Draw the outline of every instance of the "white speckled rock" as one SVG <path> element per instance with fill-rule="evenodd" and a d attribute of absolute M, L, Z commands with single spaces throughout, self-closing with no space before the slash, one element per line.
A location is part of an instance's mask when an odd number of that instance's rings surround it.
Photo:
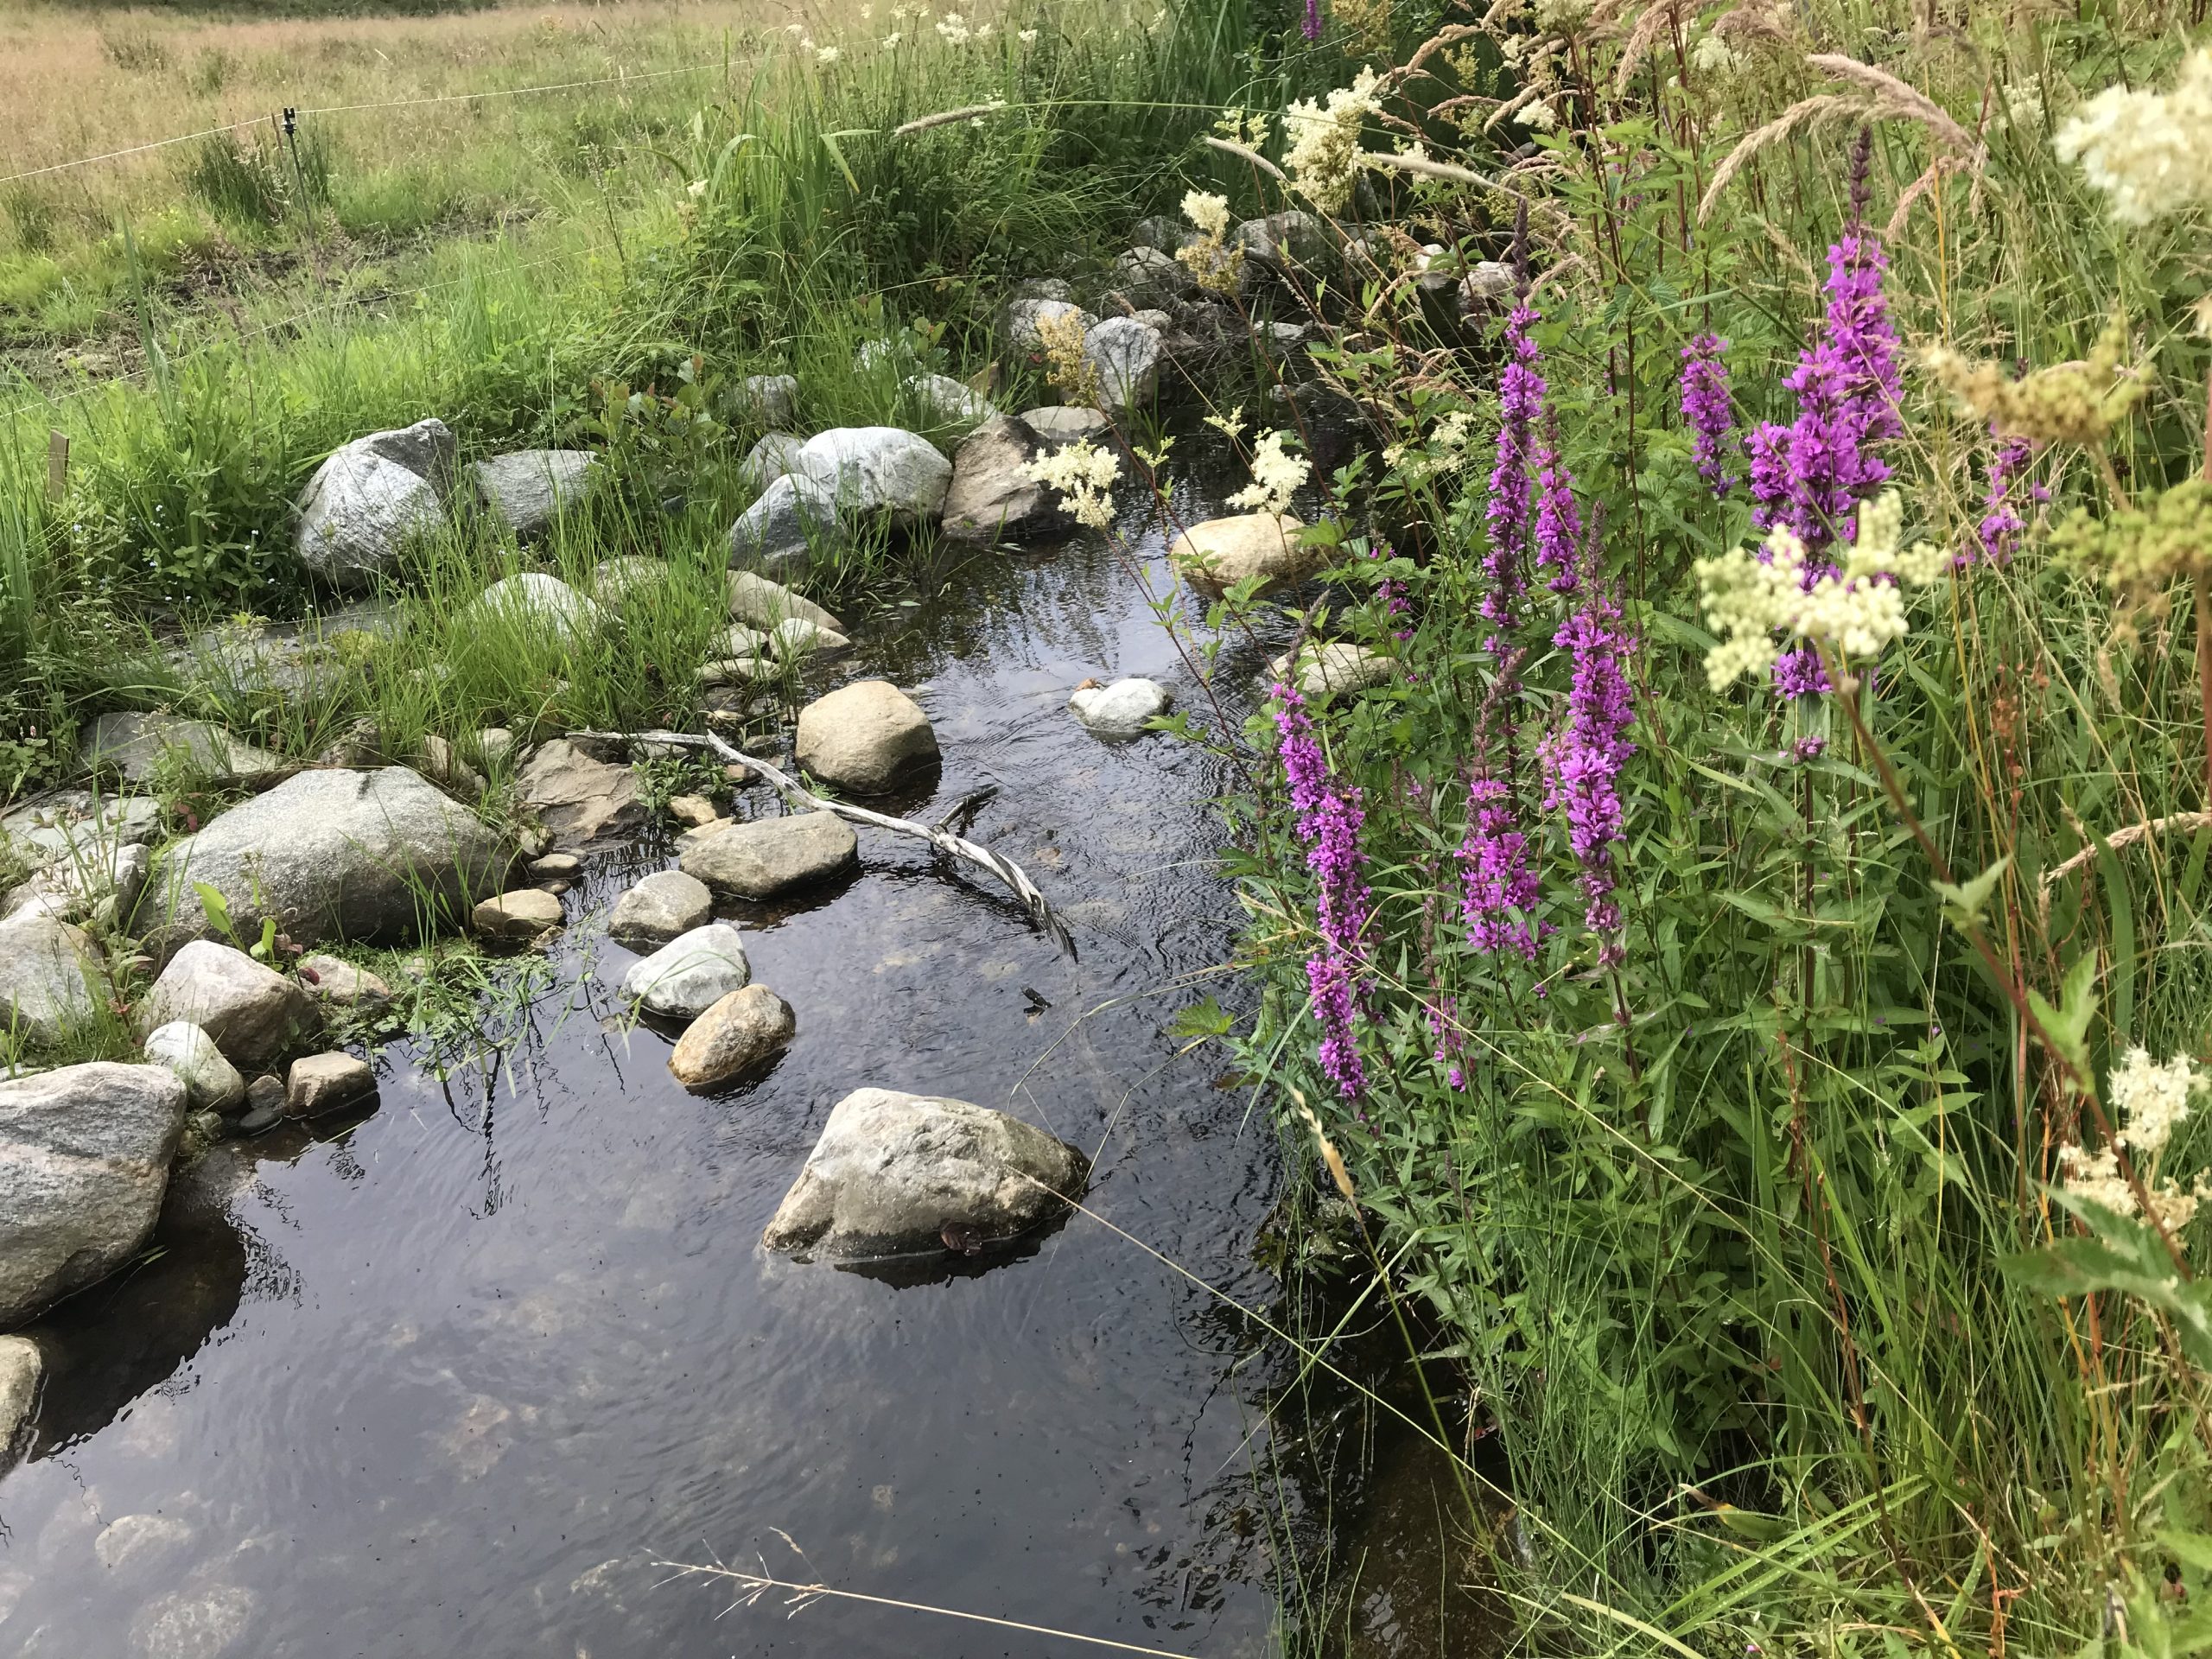
<path fill-rule="evenodd" d="M 646 1012 L 667 1017 L 690 1019 L 701 1015 L 724 997 L 750 983 L 750 967 L 740 931 L 730 923 L 715 922 L 686 931 L 632 965 L 622 982 L 622 994 L 639 1002 Z"/>
<path fill-rule="evenodd" d="M 391 570 L 409 542 L 439 530 L 443 521 L 443 496 L 453 459 L 455 439 L 442 422 L 430 418 L 407 429 L 372 434 L 336 449 L 317 469 L 300 498 L 294 544 L 296 555 L 310 575 L 337 586 L 363 586 Z"/>
<path fill-rule="evenodd" d="M 1354 642 L 1338 641 L 1306 645 L 1297 653 L 1295 681 L 1286 681 L 1294 666 L 1290 652 L 1272 658 L 1268 666 L 1271 681 L 1292 683 L 1300 694 L 1312 700 L 1334 693 L 1353 692 L 1384 683 L 1391 677 L 1393 659 Z"/>
<path fill-rule="evenodd" d="M 1094 326 L 1084 337 L 1084 359 L 1096 372 L 1101 408 L 1109 412 L 1126 412 L 1150 404 L 1156 392 L 1163 346 L 1160 331 L 1135 317 L 1109 318 Z"/>
<path fill-rule="evenodd" d="M 543 632 L 563 645 L 574 645 L 607 625 L 607 613 L 599 605 L 558 578 L 542 572 L 527 572 L 501 580 L 489 587 L 460 619 L 462 626 L 480 626 L 490 618 L 532 632 Z"/>
<path fill-rule="evenodd" d="M 77 928 L 35 907 L 0 924 L 0 1030 L 16 1028 L 37 1043 L 56 1043 L 91 1021 L 99 1009 L 93 989 L 105 982 L 100 960 L 89 938 Z"/>
<path fill-rule="evenodd" d="M 855 514 L 889 513 L 895 521 L 909 523 L 935 518 L 940 512 L 952 477 L 952 464 L 924 438 L 899 428 L 880 427 L 834 428 L 810 439 L 798 458 L 801 472 L 833 489 L 840 509 Z"/>
<path fill-rule="evenodd" d="M 143 1046 L 146 1060 L 167 1067 L 185 1084 L 190 1109 L 225 1112 L 236 1109 L 245 1098 L 246 1079 L 223 1054 L 213 1038 L 199 1025 L 180 1020 L 162 1025 L 149 1033 Z"/>
<path fill-rule="evenodd" d="M 997 411 L 988 398 L 959 381 L 940 373 L 926 373 L 908 378 L 902 388 L 933 424 L 973 426 L 991 417 Z"/>
<path fill-rule="evenodd" d="M 584 496 L 598 457 L 587 450 L 535 449 L 512 453 L 477 463 L 470 469 L 474 485 L 486 510 L 507 525 L 518 539 L 527 540 L 542 535 Z"/>
<path fill-rule="evenodd" d="M 617 942 L 635 948 L 663 944 L 702 926 L 712 913 L 712 893 L 702 881 L 678 870 L 661 870 L 644 878 L 619 899 L 609 918 L 608 932 Z"/>
<path fill-rule="evenodd" d="M 733 524 L 728 537 L 728 560 L 733 568 L 756 569 L 775 575 L 804 570 L 817 556 L 834 553 L 844 542 L 838 518 L 838 497 L 833 486 L 807 474 L 793 472 L 774 478 Z"/>
<path fill-rule="evenodd" d="M 1082 725 L 1100 736 L 1132 737 L 1143 732 L 1148 721 L 1165 713 L 1173 702 L 1172 693 L 1157 683 L 1147 678 L 1128 677 L 1102 686 L 1080 688 L 1071 695 L 1068 705 Z"/>

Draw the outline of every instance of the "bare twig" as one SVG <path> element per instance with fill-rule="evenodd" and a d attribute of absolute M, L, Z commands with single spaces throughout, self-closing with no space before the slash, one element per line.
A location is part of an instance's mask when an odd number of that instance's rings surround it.
<path fill-rule="evenodd" d="M 1287 182 L 1287 175 L 1275 164 L 1249 147 L 1215 136 L 1204 136 L 1201 141 L 1210 147 L 1243 160 L 1262 169 L 1279 181 Z"/>
<path fill-rule="evenodd" d="M 1008 859 L 947 830 L 813 794 L 772 764 L 741 752 L 716 735 L 655 730 L 636 733 L 576 731 L 571 737 L 638 745 L 652 744 L 710 749 L 727 761 L 748 766 L 766 779 L 787 801 L 808 810 L 827 811 L 851 821 L 925 840 L 942 852 L 983 868 L 1004 884 L 1066 956 L 1074 960 L 1078 955 L 1071 933 L 1026 872 Z"/>

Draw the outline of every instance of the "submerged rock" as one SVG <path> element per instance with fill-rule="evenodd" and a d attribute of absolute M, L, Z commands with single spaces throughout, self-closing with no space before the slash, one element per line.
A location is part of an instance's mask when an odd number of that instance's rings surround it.
<path fill-rule="evenodd" d="M 566 739 L 555 739 L 541 746 L 517 773 L 516 787 L 521 804 L 540 821 L 556 843 L 565 847 L 582 846 L 601 836 L 634 834 L 644 828 L 646 816 L 633 768 L 597 760 Z"/>
<path fill-rule="evenodd" d="M 764 986 L 750 985 L 724 995 L 697 1017 L 678 1041 L 669 1059 L 670 1071 L 685 1087 L 694 1090 L 713 1089 L 735 1081 L 780 1055 L 795 1035 L 795 1017 L 787 1002 Z"/>
<path fill-rule="evenodd" d="M 968 1102 L 864 1087 L 839 1101 L 801 1173 L 763 1234 L 767 1248 L 847 1258 L 938 1248 L 949 1224 L 981 1244 L 1007 1239 L 1060 1212 L 1084 1191 L 1089 1164 L 1082 1153 L 1016 1118 Z"/>
<path fill-rule="evenodd" d="M 664 870 L 646 876 L 618 900 L 609 918 L 608 933 L 618 942 L 634 948 L 660 945 L 702 926 L 712 913 L 712 893 L 702 881 L 678 870 Z"/>
<path fill-rule="evenodd" d="M 157 954 L 213 931 L 196 888 L 205 883 L 220 893 L 238 937 L 257 937 L 265 918 L 302 947 L 334 939 L 391 943 L 416 936 L 419 926 L 460 916 L 503 876 L 512 855 L 500 836 L 470 811 L 410 768 L 385 767 L 367 772 L 336 768 L 303 772 L 212 820 L 206 828 L 161 851 L 137 911 L 137 924 Z"/>
<path fill-rule="evenodd" d="M 1168 550 L 1170 560 L 1200 593 L 1214 598 L 1253 575 L 1263 577 L 1262 594 L 1297 584 L 1320 568 L 1322 550 L 1304 546 L 1298 537 L 1303 524 L 1294 516 L 1250 513 L 1205 521 L 1180 533 Z"/>
<path fill-rule="evenodd" d="M 882 795 L 939 760 L 939 747 L 927 716 L 914 701 L 887 681 L 863 679 L 843 687 L 803 708 L 798 721 L 795 752 L 799 766 L 838 788 L 865 795 Z"/>
<path fill-rule="evenodd" d="M 774 478 L 733 524 L 728 537 L 728 557 L 732 568 L 760 569 L 773 574 L 804 569 L 817 553 L 832 554 L 844 543 L 838 518 L 838 493 L 831 485 L 805 473 L 793 472 Z"/>
<path fill-rule="evenodd" d="M 93 1062 L 0 1083 L 0 1328 L 18 1325 L 63 1298 L 102 1279 L 136 1255 L 156 1220 L 187 1109 L 187 1088 L 164 1066 Z"/>
<path fill-rule="evenodd" d="M 518 540 L 529 540 L 546 533 L 561 517 L 584 497 L 599 460 L 592 452 L 565 449 L 532 449 L 509 454 L 479 462 L 470 469 L 474 486 L 486 511 L 506 525 Z"/>
<path fill-rule="evenodd" d="M 1029 476 L 1029 466 L 1049 446 L 1021 417 L 999 415 L 983 423 L 961 444 L 955 456 L 953 479 L 945 502 L 942 529 L 948 537 L 969 540 L 1028 539 L 1066 533 L 1072 526 L 1052 489 Z M 1091 411 L 1103 427 L 1104 418 Z"/>
<path fill-rule="evenodd" d="M 41 1045 L 59 1043 L 91 1023 L 99 1013 L 101 999 L 96 999 L 94 988 L 105 986 L 105 967 L 91 939 L 76 927 L 35 909 L 0 924 L 0 1037 L 15 1031 Z"/>
<path fill-rule="evenodd" d="M 22 1336 L 0 1337 L 0 1476 L 8 1472 L 27 1450 L 44 1370 L 42 1352 L 36 1343 Z"/>
<path fill-rule="evenodd" d="M 834 614 L 786 587 L 748 571 L 734 571 L 728 579 L 728 610 L 732 620 L 768 631 L 788 619 L 796 618 L 813 622 L 820 627 L 842 632 L 842 625 Z"/>
<path fill-rule="evenodd" d="M 842 874 L 857 865 L 857 838 L 850 826 L 833 812 L 815 811 L 734 825 L 689 847 L 680 857 L 681 868 L 713 888 L 756 900 L 772 898 L 788 891 Z"/>
<path fill-rule="evenodd" d="M 146 1060 L 167 1067 L 185 1084 L 189 1109 L 228 1112 L 239 1109 L 245 1103 L 247 1084 L 244 1077 L 223 1053 L 213 1037 L 199 1024 L 176 1020 L 156 1027 L 147 1035 L 143 1046 Z"/>
<path fill-rule="evenodd" d="M 696 1018 L 732 992 L 744 988 L 750 981 L 750 967 L 739 929 L 726 922 L 712 922 L 682 933 L 631 966 L 622 981 L 621 991 L 651 1014 L 672 1018 Z"/>
<path fill-rule="evenodd" d="M 150 1032 L 176 1021 L 199 1026 L 232 1064 L 246 1071 L 258 1071 L 320 1030 L 320 1014 L 301 984 L 231 946 L 200 938 L 179 949 L 140 1002 L 135 1014 L 141 1031 Z"/>
<path fill-rule="evenodd" d="M 1165 714 L 1173 702 L 1172 693 L 1157 683 L 1147 678 L 1129 677 L 1106 685 L 1079 688 L 1070 697 L 1068 706 L 1084 728 L 1101 736 L 1127 737 L 1142 734 L 1149 720 Z"/>
<path fill-rule="evenodd" d="M 435 532 L 444 522 L 443 501 L 455 450 L 454 436 L 441 420 L 427 419 L 410 428 L 372 434 L 334 450 L 312 476 L 299 501 L 294 545 L 296 556 L 310 575 L 338 586 L 363 586 L 390 572 L 410 542 Z"/>
<path fill-rule="evenodd" d="M 837 506 L 843 512 L 864 515 L 888 513 L 895 522 L 910 524 L 938 517 L 953 474 L 951 465 L 934 446 L 915 434 L 893 427 L 833 428 L 808 441 L 798 456 L 799 471 L 834 490 Z"/>

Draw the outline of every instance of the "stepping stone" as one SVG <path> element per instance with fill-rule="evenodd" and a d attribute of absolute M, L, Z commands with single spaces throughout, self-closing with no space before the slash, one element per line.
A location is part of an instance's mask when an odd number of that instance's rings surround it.
<path fill-rule="evenodd" d="M 726 922 L 714 922 L 683 933 L 632 965 L 622 982 L 622 994 L 639 1002 L 645 1012 L 666 1017 L 691 1019 L 699 1016 L 732 992 L 744 988 L 750 980 L 750 968 L 739 929 Z"/>
<path fill-rule="evenodd" d="M 786 1048 L 795 1034 L 795 1018 L 788 1004 L 765 986 L 753 985 L 728 993 L 699 1016 L 679 1040 L 668 1062 L 671 1073 L 688 1089 L 706 1090 L 734 1082 L 772 1060 Z"/>
<path fill-rule="evenodd" d="M 665 870 L 646 876 L 618 900 L 610 916 L 608 932 L 617 942 L 637 949 L 664 944 L 702 925 L 712 914 L 712 893 L 703 882 L 679 870 Z"/>
<path fill-rule="evenodd" d="M 716 890 L 760 901 L 842 874 L 857 867 L 857 838 L 849 824 L 832 812 L 814 811 L 733 825 L 685 849 L 679 861 L 682 869 Z"/>
<path fill-rule="evenodd" d="M 562 925 L 565 914 L 558 897 L 535 888 L 518 889 L 479 903 L 472 912 L 471 929 L 486 939 L 510 943 L 531 943 Z"/>
<path fill-rule="evenodd" d="M 798 765 L 836 787 L 865 795 L 881 795 L 938 763 L 938 744 L 926 715 L 912 699 L 885 680 L 864 680 L 853 683 L 804 707 L 798 718 L 795 751 Z"/>

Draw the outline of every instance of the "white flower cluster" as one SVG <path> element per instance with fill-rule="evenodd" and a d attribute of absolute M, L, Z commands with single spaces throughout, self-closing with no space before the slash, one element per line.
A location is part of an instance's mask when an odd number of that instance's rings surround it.
<path fill-rule="evenodd" d="M 1031 480 L 1049 486 L 1060 493 L 1062 507 L 1079 524 L 1103 531 L 1112 527 L 1114 506 L 1110 488 L 1119 477 L 1118 460 L 1111 452 L 1096 449 L 1086 439 L 1033 459 L 1027 468 Z"/>
<path fill-rule="evenodd" d="M 1697 42 L 1691 51 L 1691 64 L 1700 73 L 1719 79 L 1733 79 L 1743 70 L 1745 64 L 1743 54 L 1732 47 L 1719 34 L 1708 30 Z"/>
<path fill-rule="evenodd" d="M 2145 1048 L 2131 1048 L 2107 1079 L 2107 1098 L 2118 1122 L 2115 1140 L 2149 1168 L 2136 1171 L 2158 1219 L 2171 1230 L 2186 1224 L 2212 1192 L 2202 1171 L 2186 1191 L 2171 1178 L 2160 1179 L 2155 1173 L 2157 1162 L 2178 1124 L 2190 1116 L 2191 1095 L 2206 1086 L 2186 1054 L 2178 1055 L 2163 1066 L 2153 1062 Z M 2108 1146 L 2093 1155 L 2077 1144 L 2062 1144 L 2057 1155 L 2068 1193 L 2123 1216 L 2141 1214 L 2133 1187 L 2120 1171 L 2116 1147 Z"/>
<path fill-rule="evenodd" d="M 1186 193 L 1182 202 L 1182 210 L 1186 219 L 1202 233 L 1215 238 L 1225 238 L 1229 227 L 1229 205 L 1224 196 L 1192 190 Z"/>
<path fill-rule="evenodd" d="M 2116 86 L 2107 88 L 2061 128 L 2053 142 L 2060 160 L 2081 162 L 2089 182 L 2109 198 L 2113 216 L 2125 225 L 2145 225 L 2161 217 L 2212 203 L 2212 48 L 2200 48 L 2185 60 L 2172 91 L 2164 94 Z"/>
<path fill-rule="evenodd" d="M 972 38 L 972 33 L 961 13 L 948 12 L 934 24 L 936 32 L 950 44 L 956 46 L 965 44 Z"/>
<path fill-rule="evenodd" d="M 1363 121 L 1381 109 L 1374 92 L 1378 77 L 1370 67 L 1363 67 L 1351 86 L 1329 92 L 1325 108 L 1310 99 L 1291 103 L 1282 117 L 1288 144 L 1283 161 L 1295 178 L 1297 189 L 1325 213 L 1338 213 L 1349 201 L 1360 156 L 1359 143 Z"/>
<path fill-rule="evenodd" d="M 1781 652 L 1777 632 L 1791 639 L 1830 643 L 1847 658 L 1872 657 L 1910 630 L 1904 613 L 1904 589 L 1929 586 L 1943 577 L 1948 564 L 1942 550 L 1924 542 L 1902 549 L 1903 505 L 1893 490 L 1860 507 L 1857 541 L 1847 549 L 1844 567 L 1807 581 L 1807 549 L 1794 531 L 1777 524 L 1766 537 L 1764 560 L 1741 547 L 1695 566 L 1707 621 L 1726 636 L 1705 658 L 1709 683 L 1718 692 L 1741 674 L 1768 670 Z"/>
<path fill-rule="evenodd" d="M 1384 447 L 1384 461 L 1405 482 L 1415 482 L 1458 470 L 1467 460 L 1467 447 L 1472 438 L 1474 417 L 1471 410 L 1455 408 L 1440 416 L 1432 426 L 1426 448 L 1412 442 L 1394 443 Z"/>
<path fill-rule="evenodd" d="M 1287 453 L 1283 447 L 1288 434 L 1276 430 L 1265 435 L 1257 442 L 1251 461 L 1252 484 L 1226 499 L 1229 505 L 1249 512 L 1280 514 L 1287 512 L 1295 491 L 1308 480 L 1312 466 L 1306 458 Z"/>

